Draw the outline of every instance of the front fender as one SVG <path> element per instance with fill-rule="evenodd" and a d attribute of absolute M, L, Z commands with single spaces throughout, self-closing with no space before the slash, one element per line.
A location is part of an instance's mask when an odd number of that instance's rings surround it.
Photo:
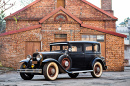
<path fill-rule="evenodd" d="M 26 59 L 23 60 L 21 60 L 20 63 L 22 62 L 26 62 L 27 63 L 30 61 Z"/>
<path fill-rule="evenodd" d="M 105 69 L 106 71 L 106 66 L 105 62 L 103 62 L 101 58 L 98 57 L 93 60 L 91 66 L 92 64 L 92 70 L 96 61 L 97 63 L 97 61 L 101 63 L 104 71 Z"/>
<path fill-rule="evenodd" d="M 62 66 L 57 60 L 53 59 L 49 58 L 51 59 L 46 59 L 42 61 L 42 63 L 55 62 L 59 67 L 60 71 L 64 72 L 65 73 L 71 73 L 69 71 L 65 70 Z"/>

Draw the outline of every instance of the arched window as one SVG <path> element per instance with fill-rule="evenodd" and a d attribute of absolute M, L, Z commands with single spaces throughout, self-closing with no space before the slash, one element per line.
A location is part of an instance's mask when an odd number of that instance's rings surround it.
<path fill-rule="evenodd" d="M 65 0 L 57 0 L 57 8 L 61 6 L 65 8 Z"/>
<path fill-rule="evenodd" d="M 67 19 L 66 15 L 62 14 L 60 14 L 56 15 L 56 17 L 54 19 L 54 21 L 67 21 Z"/>

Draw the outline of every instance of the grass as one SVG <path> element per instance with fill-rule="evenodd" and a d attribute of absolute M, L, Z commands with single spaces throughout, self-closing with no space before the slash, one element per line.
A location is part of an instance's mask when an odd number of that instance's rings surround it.
<path fill-rule="evenodd" d="M 0 61 L 0 67 L 2 67 L 2 63 Z"/>
<path fill-rule="evenodd" d="M 0 61 L 0 70 L 6 70 L 11 71 L 9 70 L 14 70 L 14 69 L 10 67 L 6 67 L 2 66 L 2 63 Z"/>

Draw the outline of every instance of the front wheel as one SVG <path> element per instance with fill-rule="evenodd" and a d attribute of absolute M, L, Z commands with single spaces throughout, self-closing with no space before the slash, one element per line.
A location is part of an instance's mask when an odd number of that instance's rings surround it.
<path fill-rule="evenodd" d="M 57 64 L 53 62 L 49 62 L 51 63 L 46 63 L 43 68 L 43 72 L 45 79 L 50 80 L 55 80 L 57 77 L 59 73 L 59 70 Z"/>
<path fill-rule="evenodd" d="M 35 76 L 33 74 L 27 73 L 20 73 L 21 78 L 25 80 L 30 80 Z M 21 69 L 26 69 L 27 67 L 28 66 L 24 63 L 23 63 L 20 68 Z"/>
<path fill-rule="evenodd" d="M 98 78 L 101 77 L 103 69 L 102 70 L 102 66 L 100 62 L 95 62 L 93 69 L 93 73 L 92 71 L 91 74 L 94 78 Z"/>
<path fill-rule="evenodd" d="M 78 73 L 68 73 L 68 74 L 71 78 L 75 78 L 80 74 Z"/>

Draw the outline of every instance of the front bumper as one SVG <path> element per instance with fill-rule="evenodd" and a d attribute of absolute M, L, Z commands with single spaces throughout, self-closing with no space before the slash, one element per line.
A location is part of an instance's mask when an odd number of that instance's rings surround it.
<path fill-rule="evenodd" d="M 17 69 L 17 72 L 22 73 L 42 73 L 42 69 Z"/>

